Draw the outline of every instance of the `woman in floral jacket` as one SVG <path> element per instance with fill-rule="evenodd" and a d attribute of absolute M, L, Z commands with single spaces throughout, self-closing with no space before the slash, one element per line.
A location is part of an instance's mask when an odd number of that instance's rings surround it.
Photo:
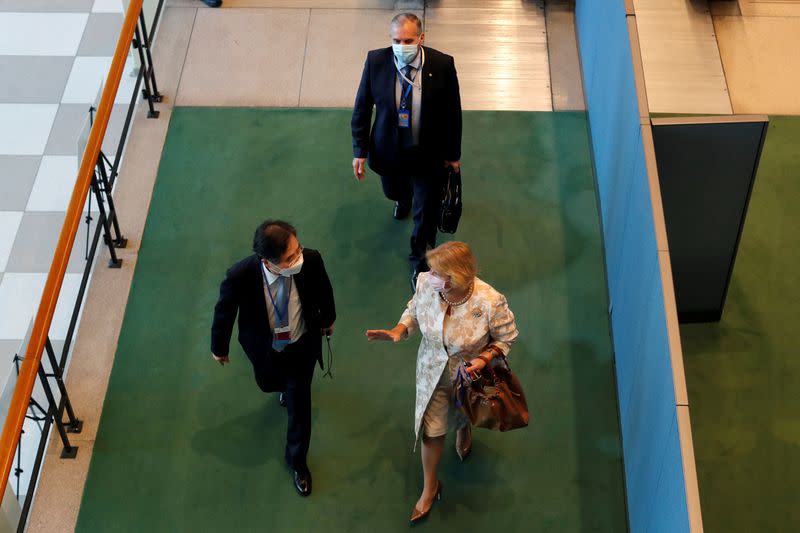
<path fill-rule="evenodd" d="M 506 356 L 518 335 L 514 317 L 504 296 L 477 277 L 476 261 L 468 245 L 460 242 L 447 242 L 428 252 L 426 258 L 431 271 L 419 275 L 415 293 L 397 325 L 392 330 L 369 330 L 365 333 L 370 340 L 388 340 L 397 342 L 420 330 L 422 339 L 417 356 L 415 426 L 416 442 L 422 441 L 422 462 L 424 477 L 424 489 L 411 514 L 411 522 L 415 523 L 427 516 L 434 501 L 441 498 L 441 484 L 436 474 L 448 429 L 457 427 L 456 450 L 462 461 L 471 453 L 471 429 L 467 420 L 453 404 L 453 384 L 459 365 L 466 364 L 468 372 L 477 373 L 497 355 Z"/>

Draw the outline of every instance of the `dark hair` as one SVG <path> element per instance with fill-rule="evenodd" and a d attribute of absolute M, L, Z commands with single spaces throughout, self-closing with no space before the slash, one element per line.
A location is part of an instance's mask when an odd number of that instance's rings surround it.
<path fill-rule="evenodd" d="M 291 237 L 297 235 L 296 230 L 290 223 L 280 220 L 266 220 L 259 225 L 255 232 L 253 243 L 253 250 L 260 258 L 275 261 L 279 260 L 286 251 Z"/>
<path fill-rule="evenodd" d="M 416 15 L 412 13 L 401 13 L 393 17 L 390 24 L 390 28 L 394 28 L 396 26 L 401 26 L 407 22 L 410 22 L 416 25 L 417 31 L 417 36 L 421 35 L 422 31 L 422 22 L 420 18 Z"/>

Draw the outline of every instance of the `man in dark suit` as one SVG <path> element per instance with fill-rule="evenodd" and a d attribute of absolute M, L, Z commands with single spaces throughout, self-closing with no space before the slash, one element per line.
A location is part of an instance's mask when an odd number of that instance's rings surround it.
<path fill-rule="evenodd" d="M 229 347 L 233 326 L 238 313 L 238 340 L 253 366 L 256 383 L 263 392 L 281 392 L 280 401 L 287 408 L 288 418 L 285 459 L 292 469 L 295 488 L 304 497 L 311 493 L 311 476 L 306 460 L 311 436 L 311 385 L 315 363 L 323 367 L 321 335 L 331 335 L 336 315 L 332 288 L 319 251 L 301 248 L 294 227 L 284 221 L 269 220 L 262 223 L 255 232 L 253 247 L 255 253 L 232 266 L 220 286 L 220 296 L 215 307 L 211 336 L 212 357 L 223 366 L 229 362 Z"/>
<path fill-rule="evenodd" d="M 421 20 L 415 15 L 406 13 L 395 16 L 390 25 L 391 47 L 373 50 L 368 53 L 355 102 L 351 124 L 353 144 L 353 170 L 357 181 L 365 180 L 365 161 L 381 178 L 384 194 L 395 202 L 394 218 L 404 219 L 413 207 L 414 228 L 412 233 L 409 259 L 412 271 L 412 289 L 418 272 L 427 270 L 425 252 L 436 245 L 437 221 L 442 189 L 448 167 L 456 172 L 460 170 L 462 118 L 458 80 L 453 58 L 432 48 L 422 46 L 424 39 Z M 373 105 L 375 109 L 375 122 L 371 125 Z"/>

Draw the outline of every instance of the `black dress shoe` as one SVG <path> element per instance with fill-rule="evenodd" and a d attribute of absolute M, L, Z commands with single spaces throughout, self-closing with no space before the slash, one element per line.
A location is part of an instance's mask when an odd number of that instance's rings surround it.
<path fill-rule="evenodd" d="M 222 4 L 222 0 L 201 0 L 203 3 L 209 7 L 216 8 L 221 6 Z"/>
<path fill-rule="evenodd" d="M 302 473 L 296 470 L 293 470 L 293 479 L 294 485 L 297 491 L 301 496 L 306 497 L 311 494 L 312 486 L 312 481 L 310 472 Z"/>
<path fill-rule="evenodd" d="M 393 213 L 393 218 L 397 220 L 401 220 L 406 218 L 409 214 L 411 209 L 411 204 L 406 204 L 399 202 L 395 202 Z"/>
<path fill-rule="evenodd" d="M 280 406 L 285 407 L 287 403 L 284 391 L 279 394 L 279 402 Z"/>

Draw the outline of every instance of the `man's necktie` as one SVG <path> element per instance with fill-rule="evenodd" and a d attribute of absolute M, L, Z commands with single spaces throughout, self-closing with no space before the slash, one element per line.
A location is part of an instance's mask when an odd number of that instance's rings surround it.
<path fill-rule="evenodd" d="M 269 289 L 275 288 L 273 299 L 275 307 L 273 315 L 274 319 L 275 329 L 288 327 L 289 323 L 288 302 L 289 296 L 288 283 L 290 278 L 283 276 L 279 276 Z M 273 348 L 279 351 L 283 350 L 283 345 L 279 344 L 276 340 L 273 340 Z"/>
<path fill-rule="evenodd" d="M 410 65 L 403 67 L 405 78 L 401 78 L 402 83 L 401 88 L 401 105 L 405 98 L 405 110 L 408 114 L 409 118 L 409 128 L 399 128 L 399 140 L 401 148 L 408 149 L 414 145 L 413 138 L 412 106 L 413 104 L 413 87 L 407 80 L 413 80 L 415 68 Z"/>

